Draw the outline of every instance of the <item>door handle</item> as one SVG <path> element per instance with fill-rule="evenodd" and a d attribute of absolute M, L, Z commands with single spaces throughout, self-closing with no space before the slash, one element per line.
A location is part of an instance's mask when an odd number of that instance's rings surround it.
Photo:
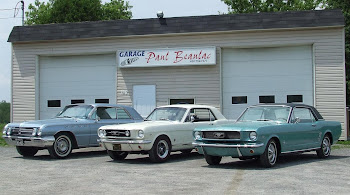
<path fill-rule="evenodd" d="M 215 125 L 213 123 L 209 123 L 209 125 Z"/>
<path fill-rule="evenodd" d="M 312 127 L 316 127 L 316 124 L 312 124 Z"/>

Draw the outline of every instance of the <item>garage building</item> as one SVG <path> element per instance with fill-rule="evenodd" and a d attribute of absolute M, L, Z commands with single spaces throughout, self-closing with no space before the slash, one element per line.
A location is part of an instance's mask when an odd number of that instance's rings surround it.
<path fill-rule="evenodd" d="M 209 104 L 219 108 L 227 118 L 236 119 L 247 106 L 260 103 L 274 103 L 299 102 L 315 106 L 327 120 L 341 121 L 343 126 L 342 139 L 347 139 L 348 135 L 346 108 L 345 77 L 345 45 L 344 18 L 340 10 L 288 12 L 223 15 L 165 18 L 141 19 L 24 26 L 14 27 L 8 39 L 12 44 L 12 122 L 18 122 L 26 120 L 43 119 L 52 117 L 67 104 L 82 103 L 115 103 L 134 106 L 144 117 L 156 106 L 179 103 Z"/>

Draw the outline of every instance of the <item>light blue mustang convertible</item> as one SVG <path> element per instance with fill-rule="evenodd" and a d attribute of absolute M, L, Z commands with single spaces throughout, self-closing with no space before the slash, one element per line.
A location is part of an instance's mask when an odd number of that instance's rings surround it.
<path fill-rule="evenodd" d="M 67 106 L 53 119 L 31 121 L 20 123 L 10 123 L 5 126 L 3 132 L 3 137 L 9 145 L 15 145 L 18 153 L 26 157 L 33 156 L 37 153 L 39 149 L 45 149 L 47 148 L 51 156 L 55 158 L 65 158 L 71 153 L 72 149 L 86 147 L 99 146 L 97 132 L 98 128 L 104 125 L 140 122 L 144 120 L 135 109 L 127 106 L 108 104 L 74 104 Z"/>
<path fill-rule="evenodd" d="M 337 142 L 341 134 L 341 126 L 340 122 L 330 121 L 325 121 L 319 113 L 314 107 L 302 104 L 261 104 L 248 107 L 238 119 L 235 123 L 226 125 L 196 128 L 193 133 L 195 141 L 193 144 L 198 152 L 204 155 L 206 160 L 209 165 L 215 165 L 219 164 L 223 156 L 228 156 L 240 158 L 242 160 L 254 158 L 258 159 L 263 167 L 273 167 L 275 164 L 280 153 L 287 153 L 313 151 L 317 152 L 318 157 L 325 158 L 329 156 L 331 151 L 331 145 Z"/>

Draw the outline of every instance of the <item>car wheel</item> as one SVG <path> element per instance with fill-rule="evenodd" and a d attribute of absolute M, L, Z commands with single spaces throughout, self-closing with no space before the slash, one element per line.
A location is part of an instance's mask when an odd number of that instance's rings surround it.
<path fill-rule="evenodd" d="M 16 146 L 17 152 L 24 157 L 31 157 L 35 155 L 38 151 L 38 149 L 33 147 L 26 147 L 20 146 Z"/>
<path fill-rule="evenodd" d="M 55 139 L 53 146 L 49 147 L 48 150 L 50 154 L 51 157 L 56 158 L 64 158 L 68 156 L 71 153 L 72 149 L 72 140 L 69 134 L 59 134 Z"/>
<path fill-rule="evenodd" d="M 278 149 L 276 143 L 272 138 L 268 143 L 266 148 L 265 149 L 264 153 L 261 155 L 260 156 L 259 160 L 261 165 L 264 167 L 268 168 L 274 166 L 277 160 L 278 156 Z"/>
<path fill-rule="evenodd" d="M 149 152 L 149 156 L 152 162 L 162 162 L 166 161 L 169 157 L 171 152 L 171 148 L 170 141 L 167 136 L 159 136 L 155 141 L 150 151 Z"/>
<path fill-rule="evenodd" d="M 216 165 L 220 164 L 222 157 L 223 156 L 217 156 L 205 155 L 206 162 L 210 165 Z"/>
<path fill-rule="evenodd" d="M 193 149 L 188 149 L 186 150 L 182 150 L 180 151 L 184 154 L 190 154 L 191 153 Z"/>
<path fill-rule="evenodd" d="M 331 143 L 330 139 L 328 135 L 325 135 L 323 139 L 321 144 L 321 148 L 317 150 L 316 149 L 317 155 L 320 158 L 328 158 L 326 157 L 330 156 L 331 150 Z"/>
<path fill-rule="evenodd" d="M 128 152 L 113 151 L 107 150 L 108 155 L 114 160 L 123 160 L 127 157 L 128 153 Z"/>

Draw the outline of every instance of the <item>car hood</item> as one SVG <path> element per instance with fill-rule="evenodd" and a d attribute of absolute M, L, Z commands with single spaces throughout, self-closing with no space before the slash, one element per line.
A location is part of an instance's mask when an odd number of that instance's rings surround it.
<path fill-rule="evenodd" d="M 195 129 L 195 130 L 206 131 L 213 131 L 217 130 L 224 131 L 243 131 L 248 130 L 246 131 L 256 130 L 259 128 L 269 126 L 274 126 L 283 124 L 283 123 L 275 121 L 251 121 L 247 122 L 238 122 L 229 124 L 212 126 L 210 127 L 200 127 Z"/>
<path fill-rule="evenodd" d="M 172 125 L 181 123 L 177 121 L 143 121 L 145 122 L 133 123 L 124 124 L 114 125 L 108 125 L 100 127 L 100 129 L 110 129 L 127 130 L 140 130 L 140 129 L 144 130 L 148 128 L 158 127 Z"/>
<path fill-rule="evenodd" d="M 51 119 L 40 120 L 28 121 L 20 123 L 19 124 L 20 127 L 40 127 L 44 125 L 46 126 L 51 125 L 66 125 L 75 124 L 81 121 L 86 119 L 68 118 L 53 118 Z"/>

